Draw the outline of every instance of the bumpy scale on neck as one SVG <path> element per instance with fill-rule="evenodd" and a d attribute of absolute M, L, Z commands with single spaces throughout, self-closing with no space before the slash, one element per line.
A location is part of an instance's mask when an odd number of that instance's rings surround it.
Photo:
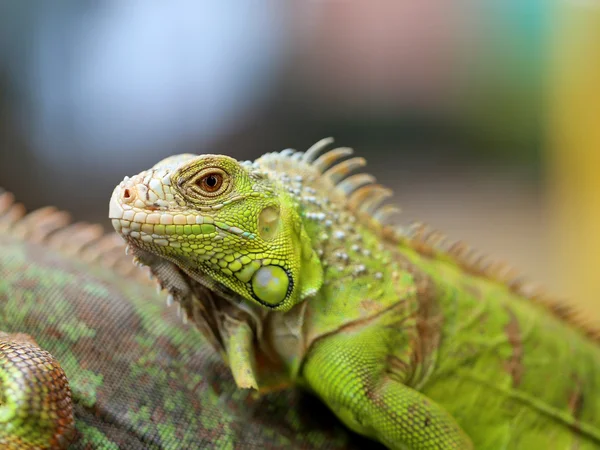
<path fill-rule="evenodd" d="M 285 171 L 277 171 L 277 166 L 269 174 L 270 178 L 277 181 L 295 205 L 311 245 L 329 276 L 325 278 L 325 283 L 330 282 L 332 277 L 350 277 L 354 280 L 382 280 L 385 274 L 391 272 L 392 256 L 381 240 L 370 230 L 360 223 L 356 216 L 347 209 L 342 198 L 336 198 L 336 193 L 331 193 L 331 186 L 326 183 L 321 174 L 309 166 L 290 165 Z M 279 159 L 281 163 L 288 157 L 284 154 L 271 154 L 269 159 Z M 258 161 L 264 163 L 264 158 Z"/>

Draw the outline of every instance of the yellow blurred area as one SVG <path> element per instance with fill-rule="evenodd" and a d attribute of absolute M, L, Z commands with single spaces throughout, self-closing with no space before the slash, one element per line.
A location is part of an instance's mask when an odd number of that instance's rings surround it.
<path fill-rule="evenodd" d="M 550 46 L 551 52 L 549 76 L 549 119 L 548 123 L 549 149 L 548 156 L 549 168 L 548 187 L 551 199 L 552 230 L 555 273 L 564 291 L 596 318 L 600 317 L 600 75 L 600 2 L 584 1 L 561 1 L 555 9 Z"/>

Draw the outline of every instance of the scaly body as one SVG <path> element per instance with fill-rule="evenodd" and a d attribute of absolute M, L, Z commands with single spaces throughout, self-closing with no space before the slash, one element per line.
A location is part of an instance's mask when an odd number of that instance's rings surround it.
<path fill-rule="evenodd" d="M 476 262 L 461 244 L 447 245 L 439 235 L 417 226 L 407 233 L 387 225 L 393 208 L 380 205 L 390 193 L 367 175 L 348 175 L 365 162 L 360 157 L 339 161 L 352 153 L 346 147 L 322 153 L 329 140 L 323 140 L 304 153 L 289 151 L 267 154 L 250 164 L 219 155 L 182 155 L 165 159 L 149 170 L 124 180 L 114 191 L 109 210 L 114 227 L 126 239 L 137 258 L 153 272 L 229 364 L 238 386 L 266 391 L 296 383 L 316 393 L 349 428 L 394 448 L 422 449 L 573 448 L 585 449 L 600 448 L 600 397 L 594 394 L 600 386 L 600 346 L 585 327 L 578 327 L 572 313 L 518 281 L 507 268 L 482 261 Z"/>

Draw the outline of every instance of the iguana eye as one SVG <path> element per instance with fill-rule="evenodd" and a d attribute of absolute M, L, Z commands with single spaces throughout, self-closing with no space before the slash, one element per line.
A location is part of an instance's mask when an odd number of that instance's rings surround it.
<path fill-rule="evenodd" d="M 226 187 L 225 173 L 217 169 L 210 169 L 207 171 L 202 173 L 194 180 L 194 184 L 199 188 L 201 194 L 208 196 L 215 196 L 221 193 Z"/>
<path fill-rule="evenodd" d="M 221 186 L 223 181 L 222 175 L 217 173 L 212 173 L 199 179 L 196 183 L 201 189 L 210 193 L 216 192 Z"/>

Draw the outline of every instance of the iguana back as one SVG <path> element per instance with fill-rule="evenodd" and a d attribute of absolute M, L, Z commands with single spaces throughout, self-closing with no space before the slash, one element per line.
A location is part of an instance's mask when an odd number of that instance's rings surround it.
<path fill-rule="evenodd" d="M 419 390 L 445 407 L 457 420 L 479 448 L 595 449 L 600 447 L 600 345 L 582 331 L 551 312 L 548 307 L 517 294 L 506 285 L 482 276 L 468 274 L 446 260 L 428 257 L 406 248 L 401 248 L 399 253 L 419 276 L 429 278 L 436 293 L 435 300 L 429 305 L 436 308 L 437 322 L 426 331 L 439 330 L 439 346 L 435 352 L 435 368 L 418 385 Z"/>

